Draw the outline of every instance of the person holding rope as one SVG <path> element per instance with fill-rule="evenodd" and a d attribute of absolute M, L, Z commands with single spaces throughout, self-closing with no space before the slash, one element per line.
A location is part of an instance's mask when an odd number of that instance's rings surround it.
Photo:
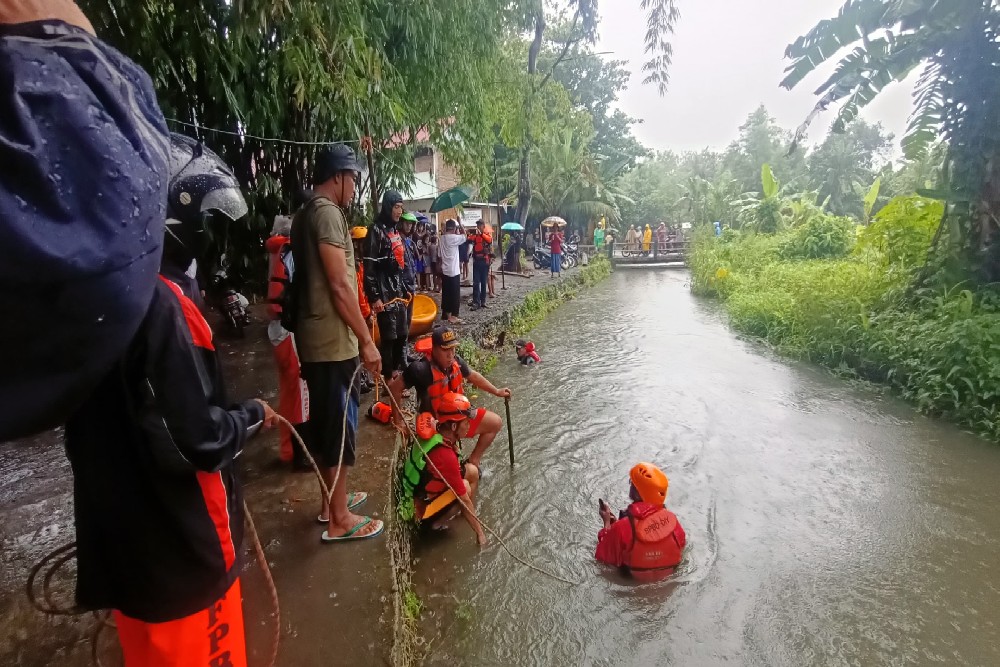
<path fill-rule="evenodd" d="M 456 352 L 459 340 L 454 330 L 444 325 L 434 328 L 431 351 L 425 358 L 410 364 L 402 374 L 390 383 L 390 390 L 398 402 L 404 387 L 417 387 L 418 410 L 440 417 L 443 398 L 447 393 L 464 394 L 463 383 L 467 381 L 479 389 L 501 398 L 510 399 L 511 391 L 507 388 L 497 388 L 486 378 L 472 369 Z M 503 424 L 499 415 L 483 408 L 477 408 L 470 420 L 468 432 L 463 437 L 479 436 L 468 462 L 480 469 L 481 458 L 500 432 Z M 394 422 L 402 424 L 402 417 L 394 410 Z"/>
<path fill-rule="evenodd" d="M 657 466 L 642 461 L 630 469 L 629 497 L 632 502 L 621 514 L 617 521 L 613 519 L 611 509 L 603 500 L 599 500 L 599 513 L 604 525 L 599 533 L 595 557 L 600 562 L 621 568 L 636 579 L 645 581 L 661 579 L 672 574 L 681 561 L 686 541 L 686 535 L 676 516 L 665 508 L 669 480 Z"/>
<path fill-rule="evenodd" d="M 223 233 L 225 226 L 244 216 L 248 209 L 234 176 L 216 155 L 188 137 L 174 134 L 171 139 L 171 176 L 168 189 L 166 231 L 161 273 L 142 324 L 125 353 L 66 425 L 66 450 L 74 475 L 74 502 L 77 548 L 77 603 L 86 610 L 111 608 L 127 667 L 176 667 L 182 665 L 221 664 L 246 667 L 246 654 L 239 573 L 244 514 L 234 461 L 256 429 L 274 426 L 279 418 L 266 402 L 254 399 L 234 404 L 227 400 L 211 330 L 190 296 L 164 274 L 182 271 L 205 250 L 207 238 Z"/>
<path fill-rule="evenodd" d="M 461 439 L 468 436 L 471 421 L 477 413 L 463 394 L 449 392 L 441 397 L 437 420 L 430 412 L 423 412 L 415 419 L 416 440 L 410 448 L 401 473 L 402 496 L 400 505 L 408 516 L 419 522 L 429 522 L 433 530 L 445 530 L 449 521 L 461 513 L 475 533 L 478 545 L 485 545 L 487 541 L 483 528 L 477 517 L 474 502 L 479 484 L 479 469 L 474 463 L 460 463 Z"/>
<path fill-rule="evenodd" d="M 387 382 L 405 366 L 405 347 L 409 332 L 407 317 L 408 308 L 413 293 L 407 283 L 407 265 L 405 241 L 397 227 L 404 212 L 401 195 L 395 191 L 387 191 L 383 198 L 381 209 L 366 238 L 365 247 L 365 292 L 377 319 L 382 359 L 382 373 Z"/>
<path fill-rule="evenodd" d="M 358 373 L 359 360 L 373 375 L 381 371 L 381 357 L 360 309 L 352 239 L 343 210 L 354 199 L 356 178 L 360 170 L 354 151 L 343 143 L 334 143 L 319 151 L 314 164 L 313 198 L 295 214 L 291 235 L 297 274 L 292 282 L 299 295 L 295 331 L 302 367 L 310 397 L 310 411 L 306 442 L 317 460 L 331 494 L 322 500 L 317 521 L 328 526 L 320 538 L 325 543 L 375 537 L 383 531 L 383 522 L 355 514 L 350 511 L 368 499 L 366 492 L 347 492 L 347 470 L 354 465 L 359 398 Z"/>

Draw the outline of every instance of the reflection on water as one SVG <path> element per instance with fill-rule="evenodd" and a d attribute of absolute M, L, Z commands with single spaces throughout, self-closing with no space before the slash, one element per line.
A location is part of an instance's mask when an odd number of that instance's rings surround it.
<path fill-rule="evenodd" d="M 517 464 L 508 468 L 503 434 L 487 457 L 480 506 L 484 520 L 502 533 L 512 549 L 544 567 L 583 584 L 569 587 L 516 564 L 495 542 L 480 554 L 466 525 L 459 523 L 447 538 L 427 541 L 418 548 L 416 585 L 429 606 L 420 623 L 433 644 L 427 665 L 702 665 L 723 663 L 762 665 L 1000 664 L 1000 590 L 994 565 L 1000 546 L 999 448 L 918 415 L 894 401 L 852 387 L 814 368 L 785 362 L 729 333 L 715 305 L 691 298 L 681 271 L 624 271 L 556 312 L 532 334 L 545 362 L 530 370 L 504 358 L 492 379 L 516 391 L 512 404 Z M 661 464 L 671 481 L 668 504 L 684 525 L 689 541 L 684 564 L 671 580 L 638 586 L 594 563 L 598 496 L 624 506 L 629 466 L 642 458 Z"/>

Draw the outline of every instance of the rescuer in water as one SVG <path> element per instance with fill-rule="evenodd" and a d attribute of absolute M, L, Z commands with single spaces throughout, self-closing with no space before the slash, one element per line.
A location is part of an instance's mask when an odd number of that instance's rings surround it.
<path fill-rule="evenodd" d="M 681 560 L 686 540 L 685 533 L 675 515 L 664 507 L 669 483 L 665 474 L 653 464 L 642 462 L 635 465 L 629 472 L 630 484 L 629 497 L 632 502 L 616 522 L 613 518 L 611 509 L 603 499 L 599 501 L 599 511 L 604 525 L 599 533 L 595 557 L 602 563 L 621 568 L 637 579 L 646 581 L 659 579 L 671 575 Z"/>
<path fill-rule="evenodd" d="M 470 419 L 476 414 L 465 395 L 447 391 L 439 400 L 437 421 L 430 412 L 422 412 L 416 419 L 416 441 L 411 447 L 401 475 L 402 500 L 401 511 L 405 518 L 411 518 L 419 522 L 430 521 L 432 529 L 447 529 L 447 522 L 461 512 L 475 533 L 478 544 L 485 545 L 487 541 L 481 525 L 476 516 L 474 503 L 479 481 L 479 468 L 471 463 L 460 463 L 461 439 L 467 436 L 470 429 Z"/>

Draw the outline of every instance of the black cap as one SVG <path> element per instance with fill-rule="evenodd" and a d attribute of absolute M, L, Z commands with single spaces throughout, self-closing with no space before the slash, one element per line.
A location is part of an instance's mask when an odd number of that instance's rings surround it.
<path fill-rule="evenodd" d="M 314 167 L 313 178 L 313 184 L 318 185 L 324 183 L 339 173 L 348 171 L 360 173 L 360 165 L 353 149 L 345 144 L 341 143 L 335 143 L 322 147 L 317 154 Z"/>
<path fill-rule="evenodd" d="M 434 329 L 432 340 L 433 346 L 445 349 L 449 349 L 457 346 L 459 342 L 458 334 L 452 328 L 445 326 L 439 326 Z"/>

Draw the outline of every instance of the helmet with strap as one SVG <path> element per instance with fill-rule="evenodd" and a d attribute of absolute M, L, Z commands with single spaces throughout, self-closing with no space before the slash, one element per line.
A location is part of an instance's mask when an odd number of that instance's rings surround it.
<path fill-rule="evenodd" d="M 176 241 L 193 257 L 201 254 L 210 239 L 209 220 L 217 219 L 225 223 L 234 222 L 246 214 L 248 207 L 233 173 L 220 157 L 202 144 L 191 138 L 177 133 L 172 133 L 170 148 L 171 170 L 167 202 L 167 238 Z"/>

